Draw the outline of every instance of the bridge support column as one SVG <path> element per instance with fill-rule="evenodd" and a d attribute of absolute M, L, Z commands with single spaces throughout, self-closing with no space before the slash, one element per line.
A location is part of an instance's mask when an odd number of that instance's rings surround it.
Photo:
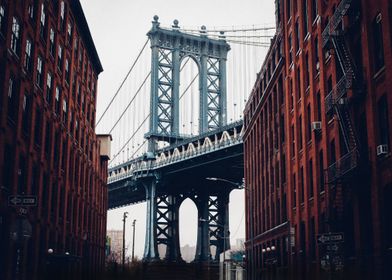
<path fill-rule="evenodd" d="M 165 260 L 170 262 L 175 261 L 182 261 L 181 256 L 179 238 L 179 200 L 177 196 L 173 195 L 163 195 L 157 199 L 157 243 L 166 245 L 166 249 Z"/>
<path fill-rule="evenodd" d="M 223 193 L 218 196 L 218 219 L 220 227 L 219 228 L 219 240 L 217 248 L 217 256 L 218 256 L 225 251 L 230 249 L 230 242 L 229 219 L 229 193 Z"/>
<path fill-rule="evenodd" d="M 144 254 L 143 260 L 146 261 L 158 260 L 159 258 L 157 247 L 156 224 L 157 209 L 156 198 L 156 187 L 157 183 L 155 179 L 154 179 L 149 182 L 145 182 L 144 186 L 146 190 L 147 212 L 146 231 L 145 243 Z"/>
<path fill-rule="evenodd" d="M 195 260 L 197 262 L 201 262 L 210 260 L 209 231 L 209 220 L 208 201 L 209 197 L 205 195 L 200 197 L 197 203 L 198 213 L 198 229 L 197 240 Z"/>

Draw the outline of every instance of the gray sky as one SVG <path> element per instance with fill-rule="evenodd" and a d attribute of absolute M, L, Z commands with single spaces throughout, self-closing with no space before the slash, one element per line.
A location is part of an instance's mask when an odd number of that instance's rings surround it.
<path fill-rule="evenodd" d="M 178 0 L 85 0 L 80 0 L 82 4 L 97 50 L 105 71 L 99 76 L 98 91 L 97 117 L 99 117 L 121 82 L 146 40 L 146 34 L 151 27 L 151 22 L 154 15 L 158 15 L 161 23 L 166 26 L 171 25 L 174 19 L 179 19 L 179 26 L 196 27 L 203 25 L 210 27 L 221 27 L 261 25 L 270 26 L 274 25 L 274 0 L 200 0 L 196 1 Z M 144 245 L 145 231 L 145 203 L 114 210 L 108 212 L 108 229 L 122 229 L 122 213 L 127 210 L 129 214 L 127 229 L 127 243 L 131 242 L 131 221 L 137 218 L 136 229 L 136 237 L 135 254 L 142 258 Z M 194 245 L 196 241 L 196 233 L 197 215 L 196 208 L 193 203 L 188 200 L 183 203 L 180 209 L 180 221 L 181 247 L 186 244 Z M 243 238 L 245 234 L 244 223 L 244 202 L 243 191 L 233 191 L 230 198 L 230 229 L 233 244 L 236 238 Z M 265 52 L 265 48 L 259 50 Z"/>

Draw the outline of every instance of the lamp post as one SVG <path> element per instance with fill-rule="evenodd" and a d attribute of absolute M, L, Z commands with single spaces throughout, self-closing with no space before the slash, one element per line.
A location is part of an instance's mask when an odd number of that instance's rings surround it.
<path fill-rule="evenodd" d="M 132 224 L 133 230 L 133 234 L 132 249 L 132 256 L 131 261 L 134 262 L 134 255 L 135 239 L 135 231 L 136 223 L 136 219 L 134 219 Z"/>
<path fill-rule="evenodd" d="M 249 188 L 245 188 L 245 183 L 239 184 L 226 179 L 220 178 L 211 177 L 207 177 L 206 180 L 213 181 L 219 181 L 229 183 L 241 189 L 243 188 L 246 191 L 248 191 L 249 203 L 250 212 L 249 210 L 250 226 L 250 231 L 251 247 L 251 251 L 250 272 L 250 279 L 253 280 L 254 278 L 254 246 L 253 225 L 253 213 L 252 215 L 253 209 L 253 201 L 249 194 L 253 191 Z M 248 258 L 246 262 L 249 262 Z"/>
<path fill-rule="evenodd" d="M 126 270 L 125 269 L 125 229 L 126 221 L 128 213 L 129 212 L 124 212 L 123 215 L 123 238 L 122 255 L 122 271 Z"/>
<path fill-rule="evenodd" d="M 223 274 L 223 279 L 225 279 L 225 271 L 226 251 L 226 232 L 230 233 L 227 228 L 227 225 L 222 224 L 218 223 L 215 222 L 214 225 L 223 227 L 223 236 L 220 236 L 218 235 L 217 237 L 221 238 L 223 237 L 223 265 L 224 269 Z M 209 222 L 208 220 L 204 219 L 203 220 L 202 218 L 198 220 L 201 222 Z"/>

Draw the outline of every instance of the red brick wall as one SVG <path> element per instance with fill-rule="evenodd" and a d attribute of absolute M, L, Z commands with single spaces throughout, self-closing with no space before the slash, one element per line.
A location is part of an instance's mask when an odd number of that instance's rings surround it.
<path fill-rule="evenodd" d="M 315 234 L 330 231 L 342 231 L 346 234 L 345 253 L 352 261 L 346 266 L 361 264 L 369 255 L 375 261 L 369 263 L 377 265 L 388 261 L 388 249 L 387 224 L 391 222 L 391 214 L 387 214 L 391 197 L 382 194 L 390 194 L 392 179 L 391 148 L 387 156 L 376 156 L 376 148 L 380 143 L 380 124 L 378 102 L 383 95 L 388 105 L 389 131 L 389 139 L 391 139 L 392 126 L 391 122 L 392 96 L 389 92 L 392 72 L 391 45 L 392 2 L 384 1 L 353 1 L 352 5 L 358 4 L 360 13 L 359 21 L 353 25 L 355 17 L 352 13 L 344 18 L 345 29 L 351 28 L 345 37 L 359 73 L 363 76 L 364 86 L 363 90 L 349 90 L 348 94 L 351 103 L 350 114 L 361 145 L 361 168 L 357 174 L 332 185 L 323 184 L 324 171 L 345 154 L 344 143 L 339 127 L 339 121 L 336 114 L 327 114 L 325 106 L 325 97 L 339 80 L 339 62 L 334 50 L 323 49 L 321 44 L 323 32 L 328 18 L 331 18 L 340 1 L 290 1 L 292 11 L 288 12 L 287 1 L 280 0 L 281 21 L 278 26 L 282 36 L 284 64 L 284 102 L 279 113 L 284 115 L 286 144 L 280 146 L 273 156 L 265 158 L 261 147 L 270 145 L 270 136 L 274 137 L 278 127 L 282 126 L 282 120 L 275 118 L 275 111 L 269 118 L 273 120 L 274 126 L 260 124 L 259 120 L 271 114 L 268 110 L 270 96 L 276 95 L 274 88 L 267 88 L 261 100 L 257 97 L 259 88 L 263 88 L 263 78 L 258 79 L 245 110 L 245 176 L 247 187 L 257 194 L 264 193 L 271 188 L 271 182 L 264 179 L 267 175 L 270 179 L 274 162 L 282 160 L 282 154 L 286 154 L 286 185 L 288 217 L 290 225 L 295 231 L 295 245 L 287 252 L 292 252 L 291 259 L 292 268 L 309 273 L 317 269 L 321 253 L 315 241 Z M 251 238 L 271 230 L 275 227 L 264 222 L 269 220 L 270 206 L 276 202 L 279 195 L 274 194 L 267 203 L 256 199 L 250 204 L 247 199 L 247 252 L 251 255 Z M 371 24 L 380 12 L 382 16 L 382 41 L 385 65 L 377 74 L 374 70 L 374 34 Z M 253 241 L 256 266 L 259 270 L 265 265 L 257 256 L 264 255 L 259 251 L 280 239 L 283 233 L 277 232 L 275 236 L 270 234 L 268 239 L 260 239 L 260 243 Z M 309 132 L 309 124 L 315 121 L 321 121 L 322 126 L 321 133 Z M 304 32 L 305 2 L 307 3 L 308 33 Z M 268 69 L 270 55 L 262 67 L 261 74 Z M 313 2 L 317 2 L 317 13 L 312 13 Z M 319 71 L 316 67 L 316 50 L 319 58 Z M 273 43 L 269 53 L 276 51 L 277 45 Z M 297 22 L 299 27 L 299 41 L 296 30 Z M 320 93 L 320 104 L 316 94 Z M 275 189 L 280 187 L 275 181 Z M 350 98 L 355 95 L 361 98 Z M 280 165 L 280 177 L 282 172 Z"/>
<path fill-rule="evenodd" d="M 0 87 L 0 159 L 1 241 L 1 263 L 6 265 L 1 270 L 6 279 L 14 279 L 16 247 L 9 240 L 9 227 L 17 217 L 15 209 L 7 206 L 8 195 L 29 194 L 38 196 L 38 207 L 29 208 L 27 217 L 32 224 L 33 234 L 22 254 L 22 273 L 26 279 L 41 279 L 48 248 L 52 248 L 55 255 L 63 255 L 67 252 L 74 256 L 82 257 L 83 266 L 91 274 L 101 269 L 104 262 L 104 250 L 106 226 L 106 211 L 107 205 L 106 176 L 107 162 L 100 159 L 98 142 L 94 131 L 95 119 L 97 77 L 102 69 L 90 36 L 78 1 L 64 1 L 64 22 L 61 28 L 61 1 L 0 1 L 0 5 L 4 8 L 5 16 L 1 21 L 2 31 L 0 35 Z M 13 17 L 18 19 L 20 26 L 19 46 L 16 53 L 11 50 L 11 38 Z M 24 66 L 27 39 L 31 40 L 33 46 L 31 54 L 31 66 L 29 72 Z M 12 94 L 15 98 L 14 104 L 9 102 L 8 91 L 10 77 L 14 77 L 14 84 L 18 85 Z M 38 55 L 43 59 L 41 87 L 37 82 L 37 61 Z M 44 2 L 45 15 L 44 36 L 40 35 L 41 6 Z M 55 32 L 54 53 L 50 54 L 50 28 Z M 49 91 L 47 87 L 47 76 L 49 72 L 52 77 L 52 85 Z M 62 47 L 62 62 L 58 59 L 58 46 Z M 66 59 L 69 64 L 69 81 L 66 77 Z M 62 91 L 56 103 L 56 87 Z M 28 14 L 30 4 L 33 8 L 33 19 Z M 24 94 L 29 98 L 24 111 Z M 68 24 L 71 24 L 71 37 L 68 33 Z M 13 109 L 15 114 L 12 118 L 9 114 Z"/>

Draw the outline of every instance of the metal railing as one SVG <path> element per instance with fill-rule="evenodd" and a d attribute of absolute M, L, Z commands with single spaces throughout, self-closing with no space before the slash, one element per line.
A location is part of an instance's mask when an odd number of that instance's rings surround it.
<path fill-rule="evenodd" d="M 334 32 L 340 23 L 341 23 L 344 16 L 347 12 L 351 5 L 352 0 L 342 0 L 339 5 L 338 5 L 334 14 L 330 19 L 323 32 L 322 33 L 322 46 L 325 47 L 329 40 L 330 35 Z"/>
<path fill-rule="evenodd" d="M 326 111 L 327 113 L 331 111 L 332 110 L 334 105 L 338 104 L 338 101 L 344 97 L 347 91 L 347 80 L 346 76 L 343 76 L 340 81 L 336 84 L 332 91 L 325 97 L 325 103 Z"/>
<path fill-rule="evenodd" d="M 358 167 L 359 159 L 358 149 L 355 149 L 351 151 L 350 151 L 342 157 L 337 161 L 328 167 L 327 172 L 327 183 L 333 183 L 337 181 L 343 177 L 347 175 L 352 171 Z"/>

